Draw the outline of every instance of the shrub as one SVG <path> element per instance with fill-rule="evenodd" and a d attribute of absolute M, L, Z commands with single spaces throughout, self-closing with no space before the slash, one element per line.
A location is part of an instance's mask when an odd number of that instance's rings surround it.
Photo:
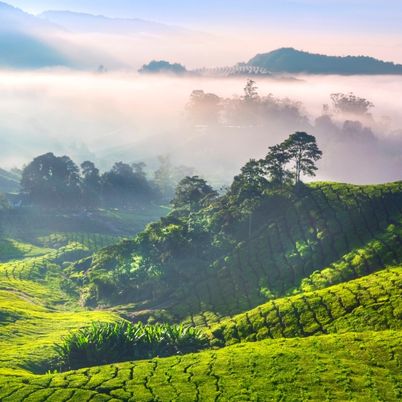
<path fill-rule="evenodd" d="M 115 363 L 124 361 L 145 359 L 168 356 L 175 354 L 194 352 L 207 346 L 207 339 L 200 330 L 192 327 L 185 327 L 181 325 L 160 324 L 148 325 L 141 323 L 133 324 L 127 321 L 121 321 L 114 323 L 107 323 L 95 322 L 91 326 L 82 328 L 66 336 L 61 344 L 55 345 L 59 358 L 59 368 L 63 370 L 73 370 L 85 367 Z"/>

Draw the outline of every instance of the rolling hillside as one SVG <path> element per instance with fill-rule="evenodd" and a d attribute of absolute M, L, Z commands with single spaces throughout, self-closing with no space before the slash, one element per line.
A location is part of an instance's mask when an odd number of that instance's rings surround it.
<path fill-rule="evenodd" d="M 220 200 L 197 213 L 177 217 L 173 214 L 150 226 L 134 241 L 128 241 L 101 251 L 85 261 L 86 268 L 83 274 L 89 287 L 80 282 L 76 283 L 85 293 L 94 292 L 89 303 L 118 304 L 135 303 L 150 314 L 163 314 L 175 322 L 188 318 L 192 322 L 213 322 L 224 316 L 236 314 L 255 307 L 270 298 L 275 298 L 304 290 L 313 290 L 360 277 L 402 261 L 401 244 L 402 183 L 376 186 L 358 186 L 318 183 L 305 188 L 303 192 L 296 195 L 288 192 L 271 194 L 261 199 L 251 212 L 247 210 L 243 216 L 231 217 L 229 211 L 239 207 L 223 204 L 230 200 Z M 138 257 L 138 269 L 144 271 L 141 282 L 122 274 L 121 268 Z M 162 265 L 163 269 L 155 278 L 148 275 L 150 269 L 158 270 Z M 72 273 L 80 269 L 72 266 Z M 231 222 L 225 229 L 225 221 Z"/>
<path fill-rule="evenodd" d="M 402 267 L 383 270 L 365 277 L 313 292 L 308 292 L 286 298 L 271 301 L 245 313 L 225 320 L 218 325 L 212 328 L 211 332 L 214 338 L 224 344 L 230 344 L 242 341 L 253 341 L 265 339 L 304 337 L 320 334 L 355 332 L 363 332 L 367 330 L 373 330 L 402 329 Z"/>
<path fill-rule="evenodd" d="M 313 400 L 399 401 L 401 397 L 402 283 L 402 186 L 401 182 L 374 186 L 358 186 L 330 183 L 314 183 L 295 191 L 284 190 L 267 192 L 250 205 L 228 195 L 214 199 L 197 209 L 177 208 L 159 221 L 151 224 L 133 240 L 122 240 L 86 233 L 40 233 L 30 243 L 8 237 L 1 240 L 0 289 L 0 401 L 206 401 Z M 125 362 L 62 373 L 53 373 L 57 359 L 56 345 L 70 332 L 97 322 L 115 322 L 122 317 L 133 321 L 174 322 L 197 327 L 208 336 L 210 347 L 202 352 L 134 362 Z"/>
<path fill-rule="evenodd" d="M 394 401 L 401 400 L 401 378 L 400 361 L 402 336 L 400 332 L 387 331 L 358 334 L 331 335 L 300 339 L 267 341 L 238 345 L 214 351 L 209 351 L 198 354 L 107 366 L 54 375 L 36 376 L 17 376 L 3 375 L 0 380 L 0 398 L 4 401 L 135 401 L 246 401 L 273 400 L 297 401 L 304 400 L 320 401 L 329 400 L 335 401 L 350 400 L 374 402 L 379 400 Z"/>
<path fill-rule="evenodd" d="M 344 57 L 338 56 L 330 56 L 319 54 L 315 54 L 290 48 L 281 48 L 270 52 L 256 55 L 247 64 L 251 66 L 263 68 L 275 73 L 287 73 L 296 74 L 300 73 L 315 74 L 337 74 L 341 75 L 378 74 L 402 74 L 402 65 L 395 64 L 391 62 L 385 62 L 371 57 L 363 56 L 348 56 Z"/>

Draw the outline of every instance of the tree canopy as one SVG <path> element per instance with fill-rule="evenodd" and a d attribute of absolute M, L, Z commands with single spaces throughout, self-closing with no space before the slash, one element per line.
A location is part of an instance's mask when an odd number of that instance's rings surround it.
<path fill-rule="evenodd" d="M 301 175 L 303 174 L 307 176 L 314 176 L 317 169 L 315 162 L 317 162 L 322 156 L 322 151 L 318 148 L 315 137 L 304 132 L 297 132 L 291 135 L 290 135 L 288 139 L 284 141 L 281 145 L 287 155 L 290 161 L 294 163 L 294 178 L 297 185 L 301 180 Z"/>
<path fill-rule="evenodd" d="M 204 200 L 217 196 L 217 192 L 203 179 L 197 176 L 187 177 L 181 180 L 176 189 L 175 197 L 172 201 L 172 205 L 176 210 L 185 206 L 189 206 L 193 209 L 197 209 L 201 207 Z"/>
<path fill-rule="evenodd" d="M 269 147 L 269 150 L 265 158 L 259 160 L 251 159 L 241 170 L 240 175 L 236 176 L 231 187 L 231 193 L 236 195 L 239 200 L 257 196 L 262 194 L 266 189 L 271 188 L 280 187 L 284 185 L 298 185 L 301 181 L 302 175 L 307 176 L 314 176 L 317 169 L 316 163 L 322 156 L 322 152 L 318 147 L 315 137 L 304 132 L 295 132 L 289 136 L 286 140 L 279 144 Z"/>

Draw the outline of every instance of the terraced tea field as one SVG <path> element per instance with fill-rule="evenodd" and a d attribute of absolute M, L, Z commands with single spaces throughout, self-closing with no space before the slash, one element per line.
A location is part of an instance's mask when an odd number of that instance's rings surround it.
<path fill-rule="evenodd" d="M 319 183 L 312 186 L 296 205 L 283 208 L 282 213 L 273 217 L 247 241 L 240 242 L 232 253 L 214 262 L 210 269 L 192 273 L 195 278 L 183 278 L 184 283 L 189 282 L 193 285 L 172 290 L 177 302 L 172 302 L 167 309 L 176 320 L 184 320 L 193 324 L 210 326 L 228 316 L 252 309 L 269 299 L 304 291 L 316 290 L 364 276 L 388 266 L 397 265 L 402 262 L 402 187 L 401 183 L 379 186 L 357 186 Z"/>
<path fill-rule="evenodd" d="M 70 243 L 69 245 L 49 252 L 39 257 L 29 257 L 22 260 L 14 260 L 0 264 L 0 348 L 2 352 L 0 358 L 0 368 L 29 370 L 35 372 L 44 372 L 55 354 L 53 345 L 71 330 L 79 328 L 95 321 L 111 321 L 117 318 L 113 313 L 99 311 L 86 311 L 79 307 L 78 303 L 61 288 L 62 272 L 61 264 L 88 254 L 88 249 L 76 243 Z"/>
<path fill-rule="evenodd" d="M 400 362 L 402 339 L 401 332 L 388 331 L 359 334 L 329 335 L 298 339 L 271 340 L 243 344 L 201 353 L 134 363 L 124 363 L 52 375 L 36 376 L 29 375 L 17 376 L 3 374 L 0 380 L 0 397 L 3 402 L 86 401 L 230 401 L 301 401 L 305 400 L 320 401 L 399 401 L 402 395 L 401 383 L 402 377 Z"/>
<path fill-rule="evenodd" d="M 124 305 L 95 305 L 92 309 L 82 306 L 86 291 L 95 285 L 88 274 L 103 266 L 103 258 L 113 253 L 113 261 L 137 273 L 139 257 L 132 253 L 134 241 L 127 240 L 120 245 L 114 245 L 121 237 L 111 234 L 83 232 L 57 232 L 37 234 L 32 243 L 4 236 L 0 244 L 0 401 L 52 401 L 255 401 L 398 401 L 402 399 L 402 183 L 377 186 L 357 186 L 317 183 L 307 188 L 297 201 L 266 215 L 266 220 L 238 243 L 230 253 L 216 258 L 213 263 L 189 274 L 177 271 L 174 286 L 161 291 L 155 287 L 147 300 L 135 299 L 139 288 L 132 290 L 132 302 Z M 61 373 L 50 371 L 57 367 L 56 345 L 70 332 L 97 322 L 114 322 L 120 319 L 118 311 L 134 321 L 148 317 L 153 321 L 169 321 L 197 327 L 208 337 L 208 348 L 200 352 L 142 361 L 124 362 Z M 116 280 L 114 266 L 105 264 L 111 282 Z M 188 260 L 178 262 L 201 266 L 201 262 Z M 159 295 L 168 292 L 169 300 L 158 300 Z M 78 292 L 71 283 L 82 284 Z"/>
<path fill-rule="evenodd" d="M 308 292 L 289 297 L 271 301 L 245 313 L 224 320 L 218 325 L 213 327 L 211 332 L 215 340 L 228 344 L 244 341 L 254 341 L 269 338 L 275 338 L 306 337 L 320 334 L 354 332 L 361 332 L 373 330 L 402 329 L 402 268 L 392 268 L 381 271 L 362 278 L 313 292 Z"/>

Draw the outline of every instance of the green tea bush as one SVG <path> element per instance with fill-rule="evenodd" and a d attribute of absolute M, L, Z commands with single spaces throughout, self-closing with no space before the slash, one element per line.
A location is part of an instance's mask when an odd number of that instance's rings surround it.
<path fill-rule="evenodd" d="M 177 325 L 162 324 L 146 325 L 140 322 L 135 324 L 125 321 L 120 321 L 115 323 L 107 323 L 95 322 L 90 326 L 71 333 L 63 339 L 63 343 L 55 346 L 59 356 L 59 368 L 63 370 L 71 370 L 98 365 L 102 365 L 131 360 L 149 359 L 157 356 L 161 357 L 192 352 L 199 350 L 207 346 L 207 339 L 199 329 Z"/>

